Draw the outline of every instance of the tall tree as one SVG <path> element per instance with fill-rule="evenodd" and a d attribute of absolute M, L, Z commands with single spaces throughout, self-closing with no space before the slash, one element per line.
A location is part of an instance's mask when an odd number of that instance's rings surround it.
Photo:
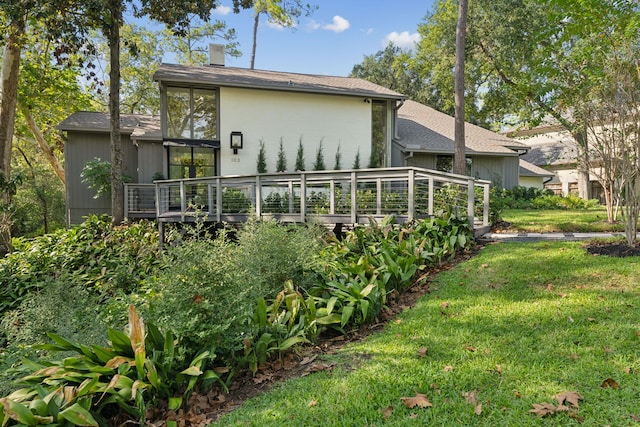
<path fill-rule="evenodd" d="M 467 26 L 468 0 L 459 0 L 459 8 L 456 32 L 456 45 L 455 78 L 454 90 L 455 104 L 454 152 L 454 172 L 463 176 L 466 172 L 465 133 L 464 101 L 465 87 L 464 68 L 465 70 L 465 42 Z"/>
<path fill-rule="evenodd" d="M 419 75 L 413 67 L 410 67 L 411 55 L 410 51 L 404 50 L 390 42 L 384 49 L 372 55 L 366 56 L 360 64 L 356 64 L 352 69 L 350 76 L 364 79 L 390 89 L 401 93 L 418 102 L 429 103 L 430 98 L 424 90 L 423 82 Z"/>
<path fill-rule="evenodd" d="M 297 25 L 298 19 L 302 14 L 309 15 L 317 9 L 317 6 L 305 3 L 301 0 L 239 0 L 234 5 L 234 10 L 237 14 L 241 8 L 246 9 L 253 8 L 254 13 L 254 17 L 251 58 L 250 65 L 251 70 L 255 68 L 255 59 L 257 47 L 257 34 L 261 16 L 266 16 L 268 21 L 286 28 L 293 28 Z"/>

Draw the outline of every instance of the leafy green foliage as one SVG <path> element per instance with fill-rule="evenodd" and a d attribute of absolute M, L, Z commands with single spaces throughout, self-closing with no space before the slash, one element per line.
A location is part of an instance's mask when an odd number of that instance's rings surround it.
<path fill-rule="evenodd" d="M 574 194 L 563 196 L 556 195 L 550 190 L 527 187 L 515 187 L 512 189 L 497 189 L 494 187 L 491 193 L 490 204 L 503 209 L 587 209 L 592 208 L 598 205 L 598 200 L 585 200 Z"/>
<path fill-rule="evenodd" d="M 326 169 L 324 158 L 323 145 L 321 140 L 316 152 L 316 158 L 314 162 L 313 169 L 315 171 L 321 171 Z"/>
<path fill-rule="evenodd" d="M 70 281 L 94 288 L 105 295 L 113 295 L 120 291 L 127 293 L 137 288 L 141 281 L 159 265 L 157 231 L 151 222 L 141 222 L 113 228 L 107 216 L 92 216 L 79 226 L 67 230 L 63 229 L 31 240 L 15 240 L 15 252 L 0 260 L 0 314 L 16 306 L 32 292 L 40 290 L 45 280 L 64 276 Z"/>
<path fill-rule="evenodd" d="M 287 168 L 287 162 L 286 155 L 283 144 L 283 138 L 281 138 L 280 141 L 278 154 L 276 166 L 276 171 L 279 172 L 285 172 Z"/>
<path fill-rule="evenodd" d="M 106 414 L 114 407 L 118 407 L 135 419 L 143 421 L 147 404 L 156 403 L 161 399 L 172 402 L 176 410 L 181 406 L 183 397 L 190 392 L 199 380 L 219 380 L 219 376 L 212 370 L 203 370 L 209 360 L 215 358 L 215 354 L 206 351 L 189 360 L 181 352 L 181 345 L 172 332 L 163 333 L 152 323 L 145 324 L 138 316 L 134 306 L 129 307 L 129 326 L 126 334 L 113 329 L 108 330 L 111 347 L 81 344 L 50 333 L 53 343 L 39 346 L 42 350 L 53 352 L 71 352 L 76 354 L 60 361 L 32 363 L 25 367 L 36 369 L 33 373 L 20 379 L 21 388 L 1 400 L 0 425 L 55 423 L 62 425 L 81 425 L 96 426 L 104 424 Z"/>
<path fill-rule="evenodd" d="M 295 168 L 296 171 L 304 171 L 305 169 L 304 147 L 302 143 L 302 138 L 300 138 L 296 157 Z"/>
<path fill-rule="evenodd" d="M 260 173 L 266 173 L 267 171 L 266 158 L 266 151 L 265 147 L 264 142 L 262 139 L 260 142 L 260 148 L 258 153 L 257 164 L 257 171 L 260 175 Z"/>
<path fill-rule="evenodd" d="M 81 174 L 82 182 L 86 183 L 90 189 L 95 190 L 94 198 L 96 199 L 104 195 L 110 194 L 111 190 L 111 163 L 107 161 L 103 161 L 99 158 L 94 158 L 96 159 L 87 162 L 83 168 Z M 123 176 L 123 182 L 131 182 L 131 177 Z"/>

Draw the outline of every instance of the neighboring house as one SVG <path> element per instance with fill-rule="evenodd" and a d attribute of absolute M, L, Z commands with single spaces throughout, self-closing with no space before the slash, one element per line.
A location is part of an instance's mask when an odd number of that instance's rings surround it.
<path fill-rule="evenodd" d="M 577 167 L 578 149 L 577 144 L 568 132 L 558 125 L 542 125 L 535 128 L 513 132 L 508 134 L 531 148 L 521 159 L 541 168 L 553 174 L 552 179 L 546 182 L 544 187 L 551 190 L 560 195 L 565 195 L 578 192 L 578 180 Z M 603 199 L 602 188 L 596 177 L 595 170 L 590 175 L 591 194 L 593 198 Z"/>
<path fill-rule="evenodd" d="M 262 143 L 266 147 L 267 172 L 275 172 L 280 142 L 286 153 L 287 169 L 293 172 L 299 145 L 304 147 L 305 169 L 311 171 L 318 150 L 322 149 L 326 169 L 333 169 L 335 156 L 339 149 L 342 169 L 351 169 L 358 155 L 361 167 L 416 166 L 447 171 L 451 169 L 453 154 L 453 118 L 423 105 L 408 100 L 401 94 L 362 79 L 242 69 L 214 65 L 201 67 L 162 64 L 154 76 L 160 87 L 161 113 L 159 117 L 122 115 L 122 136 L 124 155 L 124 173 L 135 183 L 150 183 L 159 178 L 174 179 L 211 176 L 250 175 L 256 173 L 258 152 Z M 79 177 L 84 165 L 95 158 L 110 159 L 108 114 L 82 112 L 71 115 L 58 126 L 66 135 L 65 154 L 68 220 L 70 224 L 81 222 L 88 213 L 108 213 L 110 201 L 107 197 L 93 200 L 93 193 Z M 467 124 L 467 150 L 470 175 L 506 187 L 518 185 L 518 155 L 527 148 L 522 143 L 490 131 Z"/>

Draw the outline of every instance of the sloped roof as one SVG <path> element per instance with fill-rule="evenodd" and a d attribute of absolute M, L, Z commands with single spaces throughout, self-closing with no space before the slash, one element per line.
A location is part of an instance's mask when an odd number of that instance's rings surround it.
<path fill-rule="evenodd" d="M 555 173 L 546 170 L 531 163 L 521 158 L 519 162 L 519 175 L 522 176 L 539 177 L 537 176 L 544 177 L 551 177 L 555 176 Z"/>
<path fill-rule="evenodd" d="M 133 139 L 144 140 L 161 140 L 160 120 L 159 116 L 150 115 L 122 114 L 120 115 L 121 133 L 126 134 L 131 134 Z M 110 132 L 110 117 L 108 113 L 100 112 L 95 112 L 81 111 L 72 114 L 59 124 L 57 128 L 63 131 L 77 131 L 94 132 L 99 131 L 106 132 Z"/>
<path fill-rule="evenodd" d="M 450 154 L 454 153 L 454 132 L 455 118 L 432 108 L 414 101 L 407 100 L 398 111 L 398 144 L 408 151 Z M 500 155 L 507 155 L 518 156 L 517 150 L 527 150 L 528 146 L 511 138 L 469 123 L 465 123 L 466 153 L 471 154 Z"/>
<path fill-rule="evenodd" d="M 523 159 L 535 165 L 542 166 L 556 166 L 574 163 L 577 161 L 578 153 L 577 145 L 573 142 L 564 140 L 564 142 L 552 142 L 541 144 L 532 145 L 528 153 L 522 156 Z"/>
<path fill-rule="evenodd" d="M 404 95 L 362 79 L 355 78 L 293 73 L 285 72 L 258 70 L 221 66 L 188 66 L 173 64 L 162 64 L 153 76 L 155 81 L 178 83 L 192 85 L 207 85 L 216 86 L 274 90 L 296 92 L 333 94 L 391 99 L 407 99 Z"/>

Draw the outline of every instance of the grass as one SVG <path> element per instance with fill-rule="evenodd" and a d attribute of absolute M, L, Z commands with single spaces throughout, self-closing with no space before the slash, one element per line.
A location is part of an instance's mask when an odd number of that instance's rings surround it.
<path fill-rule="evenodd" d="M 640 345 L 640 295 L 637 286 L 640 275 L 640 258 L 615 259 L 589 256 L 577 242 L 540 242 L 536 243 L 502 243 L 485 247 L 475 258 L 439 275 L 431 284 L 433 291 L 385 327 L 383 331 L 325 357 L 324 363 L 336 363 L 335 369 L 284 382 L 271 391 L 248 401 L 240 408 L 217 421 L 215 426 L 411 426 L 415 425 L 480 426 L 572 426 L 637 425 L 632 416 L 640 416 L 640 361 L 637 356 Z M 535 403 L 556 403 L 552 396 L 572 390 L 583 396 L 578 408 L 540 418 L 529 412 Z M 433 405 L 427 408 L 406 408 L 401 399 L 424 393 Z M 620 389 L 600 387 L 609 378 L 615 380 Z M 464 394 L 476 392 L 477 402 L 470 403 Z"/>
<path fill-rule="evenodd" d="M 555 210 L 533 209 L 513 209 L 505 210 L 502 215 L 504 221 L 512 223 L 508 231 L 531 232 L 624 232 L 624 226 L 623 222 L 619 221 L 613 224 L 608 224 L 606 210 L 604 206 L 597 206 L 599 207 L 586 209 Z"/>

